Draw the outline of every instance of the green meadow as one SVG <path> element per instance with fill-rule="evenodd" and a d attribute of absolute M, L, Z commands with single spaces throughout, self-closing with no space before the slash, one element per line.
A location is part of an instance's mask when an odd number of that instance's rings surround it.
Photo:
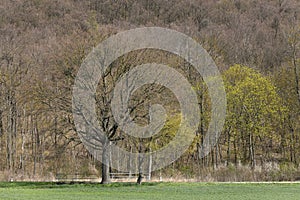
<path fill-rule="evenodd" d="M 91 200 L 95 199 L 116 200 L 139 200 L 175 199 L 182 200 L 198 199 L 205 200 L 217 199 L 228 200 L 238 200 L 245 199 L 249 200 L 253 199 L 274 200 L 300 200 L 300 183 L 144 183 L 141 185 L 137 185 L 133 183 L 114 183 L 106 185 L 94 184 L 90 183 L 78 184 L 37 183 L 19 182 L 17 183 L 0 183 L 0 199 L 3 200 L 55 200 Z"/>

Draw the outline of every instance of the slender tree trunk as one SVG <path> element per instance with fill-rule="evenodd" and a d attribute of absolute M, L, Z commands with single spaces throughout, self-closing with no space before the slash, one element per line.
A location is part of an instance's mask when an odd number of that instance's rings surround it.
<path fill-rule="evenodd" d="M 40 172 L 40 142 L 41 144 L 39 132 L 38 125 L 37 115 L 35 115 L 34 120 L 34 126 L 35 142 L 35 156 L 34 154 L 35 162 L 35 173 L 39 174 Z"/>
<path fill-rule="evenodd" d="M 25 130 L 22 130 L 21 133 L 21 141 L 22 139 L 21 144 L 22 142 L 21 146 L 21 150 L 20 161 L 20 169 L 22 170 L 22 174 L 24 177 L 25 171 L 25 163 L 24 159 L 25 151 L 25 141 L 26 143 L 25 136 Z"/>
<path fill-rule="evenodd" d="M 251 168 L 253 171 L 255 168 L 255 158 L 254 153 L 255 155 L 254 150 L 254 146 L 253 135 L 251 132 L 249 135 L 249 143 L 250 141 L 249 145 L 250 149 L 249 147 L 250 154 L 250 158 Z"/>
<path fill-rule="evenodd" d="M 290 161 L 296 164 L 297 164 L 296 155 L 296 138 L 294 129 L 291 130 L 290 145 Z"/>
<path fill-rule="evenodd" d="M 3 112 L 0 108 L 0 152 L 3 152 L 4 149 L 2 145 L 2 137 L 4 134 L 4 133 L 3 130 L 4 132 L 3 125 L 3 120 L 2 122 L 3 117 L 2 112 Z M 0 170 L 3 169 L 4 166 L 2 165 L 6 163 L 0 163 Z M 1 92 L 0 94 L 1 96 Z"/>
<path fill-rule="evenodd" d="M 0 108 L 0 137 L 4 134 L 3 130 L 4 132 L 3 125 L 3 120 L 2 122 L 3 116 L 3 112 Z"/>
<path fill-rule="evenodd" d="M 202 162 L 202 166 L 206 165 L 205 164 L 205 159 L 202 154 L 203 154 L 202 150 L 204 141 L 204 112 L 203 105 L 204 103 L 203 92 L 202 90 L 198 90 L 198 95 L 200 99 L 199 102 L 200 117 L 200 125 L 197 133 L 200 138 L 200 143 L 197 144 L 197 149 L 199 162 L 199 164 L 201 160 Z"/>
<path fill-rule="evenodd" d="M 132 176 L 131 166 L 132 158 L 132 148 L 130 145 L 130 151 L 128 164 L 127 164 L 129 171 L 129 178 L 133 177 Z"/>
<path fill-rule="evenodd" d="M 216 141 L 215 145 L 216 143 L 215 150 L 215 166 L 214 166 L 216 170 L 218 168 L 219 156 L 218 158 L 219 152 L 219 147 Z"/>
<path fill-rule="evenodd" d="M 36 169 L 36 157 L 35 150 L 34 129 L 33 119 L 33 115 L 31 115 L 30 118 L 30 124 L 31 140 L 31 152 L 33 164 L 33 169 L 32 176 L 35 177 Z"/>
<path fill-rule="evenodd" d="M 230 131 L 228 131 L 227 136 L 227 146 L 228 144 L 227 149 L 227 166 L 229 166 L 231 153 L 230 148 L 230 142 L 231 138 Z"/>
<path fill-rule="evenodd" d="M 248 143 L 249 139 L 249 137 L 245 136 L 245 133 L 243 132 L 241 132 L 241 136 L 242 136 L 241 140 L 243 152 L 243 163 L 246 163 L 248 160 L 247 151 L 249 147 L 247 149 L 247 143 L 248 145 L 250 142 Z"/>
<path fill-rule="evenodd" d="M 149 158 L 149 162 L 148 173 L 148 181 L 152 180 L 151 179 L 152 165 L 152 156 L 150 153 Z M 151 152 L 151 147 L 149 151 L 150 152 Z"/>
<path fill-rule="evenodd" d="M 21 126 L 21 149 L 20 162 L 19 167 L 22 171 L 22 176 L 26 175 L 25 174 L 25 168 L 24 159 L 25 151 L 25 147 L 26 137 L 25 139 L 26 131 L 26 112 L 24 108 L 23 111 L 23 119 L 21 123 L 20 122 Z"/>
<path fill-rule="evenodd" d="M 296 93 L 298 98 L 298 102 L 300 105 L 300 88 L 299 83 L 300 85 L 299 81 L 300 77 L 299 79 L 299 70 L 297 64 L 297 58 L 296 45 L 293 45 L 293 65 L 295 77 L 295 85 Z"/>
<path fill-rule="evenodd" d="M 237 142 L 236 135 L 234 135 L 233 143 L 234 147 L 233 146 L 234 150 L 234 162 L 236 168 L 238 164 L 237 157 L 238 157 L 237 154 Z"/>
<path fill-rule="evenodd" d="M 142 170 L 143 159 L 141 155 L 142 151 L 142 141 L 140 141 L 139 144 L 139 148 L 138 163 L 138 173 L 137 184 L 141 184 L 142 182 L 143 177 Z"/>
<path fill-rule="evenodd" d="M 10 116 L 7 116 L 7 126 L 8 128 L 7 135 L 8 133 L 7 138 L 6 144 L 7 154 L 7 167 L 9 171 L 10 172 L 11 172 L 12 164 L 12 147 L 11 143 L 12 139 L 12 134 L 10 130 L 11 124 Z"/>
<path fill-rule="evenodd" d="M 107 184 L 111 182 L 110 175 L 110 148 L 109 141 L 105 141 L 103 145 L 102 160 L 102 177 L 101 184 Z"/>
<path fill-rule="evenodd" d="M 215 152 L 214 148 L 212 148 L 211 155 L 211 164 L 214 170 L 215 170 L 216 166 L 215 165 L 215 157 L 214 156 Z"/>
<path fill-rule="evenodd" d="M 295 151 L 294 154 L 295 162 L 294 163 L 297 167 L 299 162 L 299 156 L 298 158 L 297 153 L 299 153 L 299 151 Z M 299 145 L 297 148 L 296 146 L 300 143 L 299 140 L 299 135 L 296 135 L 295 140 L 295 144 L 294 142 L 295 148 L 295 149 L 299 149 Z"/>
<path fill-rule="evenodd" d="M 7 143 L 7 157 L 8 167 L 10 175 L 11 177 L 14 173 L 15 166 L 16 146 L 16 114 L 16 103 L 14 93 L 13 91 L 9 90 L 7 94 L 7 102 L 9 113 L 7 117 L 7 126 L 8 130 Z"/>

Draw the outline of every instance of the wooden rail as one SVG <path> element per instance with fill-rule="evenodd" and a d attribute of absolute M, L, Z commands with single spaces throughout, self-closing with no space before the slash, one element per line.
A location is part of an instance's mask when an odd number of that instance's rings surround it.
<path fill-rule="evenodd" d="M 67 174 L 59 173 L 57 174 L 56 174 L 55 178 L 57 182 L 87 182 L 94 181 L 98 179 L 101 179 L 95 175 L 90 175 L 86 176 L 88 175 L 76 174 Z"/>
<path fill-rule="evenodd" d="M 110 178 L 113 179 L 134 179 L 138 178 L 138 174 L 124 173 L 110 173 Z M 143 174 L 143 177 L 147 179 L 145 180 L 150 180 L 151 177 L 150 174 Z"/>

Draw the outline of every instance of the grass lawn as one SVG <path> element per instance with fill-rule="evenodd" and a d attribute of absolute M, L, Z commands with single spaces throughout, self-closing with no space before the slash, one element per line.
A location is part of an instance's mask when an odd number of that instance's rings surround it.
<path fill-rule="evenodd" d="M 224 183 L 145 183 L 141 186 L 131 183 L 114 183 L 109 185 L 91 184 L 66 184 L 58 185 L 54 183 L 32 183 L 21 182 L 17 183 L 0 183 L 0 199 L 3 200 L 9 199 L 13 200 L 42 200 L 46 199 L 53 200 L 63 200 L 67 199 L 74 200 L 85 200 L 102 199 L 106 200 L 117 199 L 124 200 L 128 199 L 133 200 L 145 200 L 149 199 L 153 200 L 162 199 L 170 199 L 187 200 L 194 199 L 209 200 L 213 199 L 232 200 L 251 199 L 274 200 L 300 200 L 300 183 Z"/>

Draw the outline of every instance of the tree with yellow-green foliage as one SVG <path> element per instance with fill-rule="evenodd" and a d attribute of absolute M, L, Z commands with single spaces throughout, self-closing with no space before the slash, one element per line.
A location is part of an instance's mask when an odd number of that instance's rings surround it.
<path fill-rule="evenodd" d="M 258 155 L 260 155 L 261 161 L 268 159 L 270 147 L 271 149 L 275 140 L 276 142 L 281 138 L 279 133 L 284 114 L 287 110 L 279 96 L 276 92 L 276 89 L 268 77 L 265 77 L 255 70 L 245 66 L 238 65 L 234 65 L 227 70 L 224 74 L 224 79 L 227 96 L 227 115 L 225 129 L 227 140 L 227 161 L 231 163 L 231 151 L 234 150 L 234 162 L 236 163 L 240 159 L 245 163 L 250 162 L 250 166 L 254 169 Z"/>

